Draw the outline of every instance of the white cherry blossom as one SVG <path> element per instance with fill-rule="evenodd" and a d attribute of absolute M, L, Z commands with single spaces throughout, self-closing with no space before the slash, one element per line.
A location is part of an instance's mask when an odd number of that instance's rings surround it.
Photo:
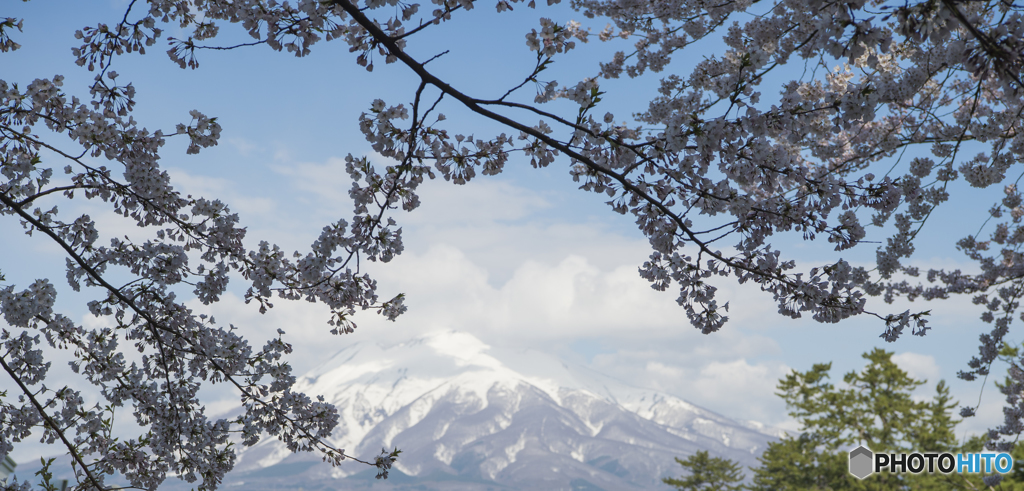
<path fill-rule="evenodd" d="M 23 393 L 0 399 L 0 454 L 38 427 L 46 440 L 63 446 L 75 461 L 80 490 L 105 488 L 104 477 L 117 471 L 139 488 L 155 489 L 170 473 L 213 490 L 233 464 L 232 431 L 248 446 L 267 436 L 279 438 L 293 451 L 318 451 L 335 466 L 349 456 L 325 442 L 339 418 L 334 407 L 291 390 L 294 378 L 284 357 L 292 350 L 281 336 L 256 349 L 233 326 L 193 312 L 179 296 L 183 284 L 204 304 L 219 301 L 231 280 L 246 282 L 245 300 L 264 313 L 275 297 L 325 303 L 332 334 L 352 333 L 356 311 L 371 309 L 392 320 L 405 310 L 404 296 L 379 300 L 374 280 L 358 268 L 361 260 L 387 262 L 403 251 L 402 228 L 389 211 L 418 207 L 417 187 L 428 177 L 466 185 L 479 174 L 496 175 L 521 156 L 536 168 L 563 164 L 582 190 L 604 194 L 612 211 L 632 215 L 653 250 L 639 271 L 658 290 L 673 290 L 691 325 L 708 334 L 727 326 L 729 304 L 719 305 L 714 284 L 728 277 L 756 284 L 777 303 L 779 314 L 833 323 L 858 315 L 875 316 L 885 340 L 928 333 L 927 311 L 869 312 L 866 297 L 938 300 L 954 294 L 972 294 L 992 332 L 982 334 L 980 350 L 961 377 L 987 376 L 1024 296 L 1024 215 L 1013 166 L 1024 158 L 1024 82 L 1024 8 L 1011 2 L 946 0 L 897 4 L 865 0 L 693 1 L 573 0 L 583 22 L 545 18 L 524 37 L 537 62 L 493 94 L 470 94 L 454 80 L 442 80 L 406 49 L 424 30 L 443 30 L 454 16 L 478 15 L 474 0 L 433 0 L 431 9 L 399 1 L 149 0 L 129 3 L 123 18 L 77 31 L 76 64 L 95 73 L 85 101 L 63 87 L 63 77 L 37 78 L 23 87 L 0 79 L 0 218 L 65 251 L 68 287 L 104 292 L 87 304 L 91 314 L 112 319 L 113 328 L 84 328 L 57 311 L 58 286 L 42 278 L 25 287 L 0 283 L 2 367 Z M 118 84 L 118 56 L 154 47 L 171 25 L 183 38 L 169 38 L 168 56 L 179 68 L 197 68 L 203 49 L 215 48 L 221 30 L 240 29 L 256 43 L 303 57 L 323 41 L 346 43 L 355 63 L 371 71 L 377 61 L 403 65 L 419 83 L 416 93 L 375 101 L 357 121 L 364 137 L 389 164 L 377 167 L 365 156 L 346 157 L 354 214 L 327 225 L 308 251 L 290 253 L 265 240 L 254 250 L 242 246 L 246 231 L 226 204 L 214 198 L 181 196 L 160 164 L 160 148 L 171 138 L 187 139 L 187 154 L 216 145 L 222 129 L 216 118 L 195 110 L 171 131 L 149 131 L 133 117 L 136 88 Z M 1005 189 L 990 212 L 994 223 L 984 237 L 965 236 L 956 245 L 980 265 L 981 274 L 919 269 L 911 263 L 918 231 L 949 196 L 949 184 L 962 179 L 972 186 Z M 599 122 L 590 114 L 601 103 L 602 79 L 661 76 L 659 93 L 628 122 L 607 112 Z M 53 196 L 98 201 L 156 235 L 143 241 L 120 238 L 104 245 L 90 216 L 66 216 L 49 204 Z M 807 240 L 825 239 L 839 251 L 874 248 L 876 268 L 864 268 L 841 258 L 808 268 L 771 242 L 781 232 L 798 232 Z M 72 367 L 100 391 L 108 405 L 86 407 L 78 390 L 44 387 L 49 362 L 38 347 L 43 342 L 69 354 Z M 593 28 L 610 50 L 604 62 L 566 83 L 539 80 L 542 71 L 575 55 Z M 217 383 L 236 389 L 246 412 L 236 420 L 209 420 L 197 402 L 199 386 Z M 1011 370 L 1006 423 L 989 434 L 997 448 L 1010 447 L 1022 430 L 1024 370 Z M 452 104 L 507 128 L 506 133 L 482 136 L 449 133 L 441 109 Z M 144 434 L 134 439 L 113 439 L 107 422 L 112 406 L 130 405 Z M 674 70 L 673 60 L 704 38 L 722 38 L 724 51 L 706 54 L 687 75 Z M 15 50 L 22 19 L 0 19 L 0 52 Z M 765 79 L 796 64 L 810 73 L 765 90 Z M 895 232 L 877 247 L 864 242 L 868 226 L 894 225 Z M 371 461 L 384 478 L 400 451 L 386 451 Z M 576 103 L 566 115 L 550 103 L 560 98 Z M 516 0 L 499 0 L 498 13 L 520 8 Z M 139 349 L 142 362 L 128 363 L 123 352 Z M 85 155 L 108 160 L 110 167 L 91 165 Z"/>

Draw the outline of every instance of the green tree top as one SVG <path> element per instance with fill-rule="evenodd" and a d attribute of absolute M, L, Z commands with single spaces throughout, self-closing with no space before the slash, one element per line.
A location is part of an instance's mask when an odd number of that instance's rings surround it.
<path fill-rule="evenodd" d="M 860 372 L 854 371 L 844 375 L 845 388 L 838 388 L 830 382 L 831 363 L 816 364 L 807 372 L 794 371 L 779 381 L 777 394 L 785 400 L 791 415 L 801 423 L 802 433 L 771 443 L 759 459 L 761 465 L 755 469 L 751 485 L 737 484 L 743 479 L 737 464 L 731 460 L 708 457 L 707 452 L 699 452 L 685 460 L 675 459 L 691 473 L 686 479 L 662 479 L 666 483 L 683 490 L 821 491 L 913 490 L 918 491 L 961 490 L 1024 491 L 1024 447 L 1018 445 L 1012 452 L 1015 464 L 1013 471 L 1004 475 L 1001 483 L 992 487 L 984 485 L 981 474 L 897 473 L 882 472 L 859 481 L 848 472 L 848 451 L 862 444 L 876 452 L 981 452 L 987 439 L 977 435 L 962 445 L 957 444 L 954 431 L 959 422 L 950 411 L 956 406 L 945 383 L 940 381 L 931 400 L 914 400 L 911 393 L 926 382 L 911 377 L 892 361 L 892 353 L 877 348 L 862 356 L 869 362 Z M 1001 353 L 1002 357 L 1017 357 L 1017 349 L 1006 345 Z"/>
<path fill-rule="evenodd" d="M 809 372 L 794 371 L 779 382 L 777 394 L 785 400 L 791 415 L 799 421 L 805 433 L 831 450 L 862 444 L 876 451 L 944 451 L 957 447 L 953 428 L 959 421 L 952 418 L 950 411 L 955 406 L 944 381 L 937 383 L 936 394 L 931 401 L 914 401 L 912 392 L 926 382 L 911 377 L 891 360 L 893 353 L 876 348 L 862 356 L 870 362 L 861 372 L 849 372 L 844 377 L 847 388 L 837 388 L 828 381 L 832 363 L 815 364 Z"/>
<path fill-rule="evenodd" d="M 743 479 L 743 475 L 738 464 L 732 460 L 715 457 L 709 457 L 708 451 L 699 451 L 684 460 L 674 458 L 680 465 L 691 474 L 681 479 L 663 478 L 664 483 L 674 486 L 679 490 L 688 491 L 738 491 L 746 488 L 740 483 Z"/>
<path fill-rule="evenodd" d="M 760 459 L 761 466 L 754 470 L 752 489 L 766 491 L 801 490 L 897 490 L 984 489 L 978 477 L 948 476 L 937 474 L 904 474 L 882 473 L 860 481 L 848 473 L 848 451 L 861 444 L 876 452 L 931 452 L 960 451 L 953 431 L 958 421 L 950 411 L 956 406 L 944 381 L 937 383 L 935 395 L 929 400 L 915 400 L 911 394 L 926 381 L 914 379 L 892 361 L 892 353 L 877 348 L 862 355 L 869 363 L 860 371 L 852 371 L 844 376 L 845 387 L 839 388 L 829 381 L 830 363 L 816 364 L 807 372 L 794 371 L 780 381 L 777 394 L 785 400 L 791 415 L 801 424 L 802 432 L 799 436 L 771 443 Z"/>

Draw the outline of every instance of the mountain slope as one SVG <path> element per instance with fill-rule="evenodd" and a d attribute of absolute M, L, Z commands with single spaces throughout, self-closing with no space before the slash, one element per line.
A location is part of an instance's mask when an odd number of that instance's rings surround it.
<path fill-rule="evenodd" d="M 391 480 L 375 483 L 374 489 L 649 489 L 661 487 L 660 477 L 679 474 L 681 468 L 672 460 L 702 450 L 752 466 L 767 443 L 782 432 L 765 430 L 755 423 L 739 423 L 664 393 L 635 387 L 583 367 L 574 366 L 539 352 L 504 352 L 492 349 L 467 333 L 444 332 L 389 347 L 359 342 L 335 354 L 331 359 L 299 379 L 296 388 L 310 395 L 321 394 L 340 409 L 340 423 L 331 442 L 351 455 L 369 457 L 395 445 L 403 450 Z M 292 455 L 277 442 L 267 440 L 241 453 L 236 468 L 225 481 L 225 486 L 238 485 L 255 489 L 355 489 L 372 484 L 374 471 L 356 463 L 332 469 L 311 454 Z"/>

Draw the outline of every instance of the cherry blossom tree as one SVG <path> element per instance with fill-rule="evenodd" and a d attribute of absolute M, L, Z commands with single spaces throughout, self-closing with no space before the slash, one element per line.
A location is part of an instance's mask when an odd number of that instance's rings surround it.
<path fill-rule="evenodd" d="M 388 261 L 403 251 L 401 231 L 391 211 L 418 207 L 417 187 L 428 177 L 466 184 L 478 175 L 498 175 L 509 161 L 528 160 L 531 166 L 565 165 L 582 190 L 605 194 L 612 211 L 632 215 L 653 250 L 639 272 L 657 290 L 673 289 L 691 324 L 707 334 L 726 324 L 729 304 L 719 305 L 713 283 L 720 276 L 756 284 L 777 303 L 781 315 L 832 323 L 858 315 L 878 317 L 884 339 L 928 332 L 927 311 L 877 312 L 866 308 L 867 297 L 942 300 L 956 294 L 973 295 L 991 329 L 962 379 L 988 375 L 1024 293 L 1024 207 L 1010 167 L 1024 156 L 1022 60 L 1024 33 L 1021 6 L 1009 0 L 839 1 L 571 0 L 579 21 L 542 19 L 517 48 L 537 53 L 534 66 L 510 68 L 511 85 L 480 95 L 431 73 L 431 57 L 415 57 L 410 47 L 422 33 L 444 30 L 454 16 L 472 16 L 475 8 L 539 8 L 534 1 L 433 0 L 430 8 L 397 0 L 131 0 L 122 17 L 77 31 L 76 64 L 96 74 L 84 99 L 64 91 L 62 76 L 36 80 L 23 87 L 0 79 L 0 215 L 38 240 L 56 243 L 67 255 L 66 284 L 74 291 L 100 292 L 87 306 L 91 314 L 112 320 L 113 328 L 86 329 L 55 309 L 58 287 L 45 278 L 22 286 L 0 284 L 0 306 L 5 322 L 0 365 L 21 391 L 0 398 L 0 455 L 35 429 L 70 453 L 81 489 L 104 489 L 106 476 L 122 473 L 136 488 L 155 489 L 170 474 L 213 490 L 234 462 L 233 433 L 247 446 L 264 437 L 280 438 L 293 451 L 318 451 L 334 466 L 351 457 L 325 442 L 338 420 L 334 407 L 292 390 L 287 343 L 280 337 L 254 348 L 236 330 L 188 308 L 185 301 L 217 302 L 232 279 L 245 282 L 246 300 L 265 313 L 274 297 L 322 302 L 331 308 L 331 334 L 352 333 L 355 312 L 370 309 L 392 320 L 405 310 L 402 296 L 383 301 L 359 261 Z M 268 242 L 246 249 L 237 216 L 220 200 L 182 196 L 159 164 L 159 149 L 169 139 L 186 139 L 190 155 L 217 143 L 221 128 L 216 119 L 194 110 L 191 121 L 168 131 L 149 131 L 133 118 L 135 87 L 117 79 L 118 57 L 169 43 L 168 56 L 182 68 L 197 68 L 203 50 L 242 48 L 216 44 L 220 28 L 245 30 L 255 44 L 305 57 L 322 40 L 346 43 L 355 63 L 370 71 L 380 62 L 402 64 L 419 83 L 416 91 L 388 102 L 378 98 L 359 119 L 359 129 L 388 164 L 381 169 L 364 156 L 346 157 L 355 214 L 327 225 L 308 251 L 291 254 Z M 955 245 L 979 264 L 979 273 L 920 269 L 911 262 L 918 232 L 960 179 L 972 186 L 1003 189 L 991 210 L 994 231 L 962 238 Z M 798 265 L 791 255 L 770 245 L 771 237 L 788 231 L 833 244 L 836 251 L 874 247 L 877 265 L 870 269 L 841 259 L 821 265 Z M 146 240 L 116 239 L 104 246 L 90 216 L 64 216 L 46 204 L 56 198 L 99 201 L 154 235 Z M 661 77 L 657 95 L 630 118 L 598 112 L 605 79 Z M 71 357 L 71 366 L 100 392 L 106 404 L 87 407 L 79 390 L 47 387 L 43 343 Z M 540 80 L 541 71 L 572 58 L 577 46 L 595 40 L 610 47 L 606 61 L 567 83 Z M 203 384 L 228 384 L 241 396 L 245 414 L 234 420 L 207 419 L 196 395 Z M 1024 370 L 1011 370 L 1007 422 L 989 435 L 995 445 L 1010 446 L 1022 427 Z M 449 133 L 442 110 L 456 107 L 507 129 L 484 137 Z M 672 63 L 703 39 L 723 39 L 723 51 L 699 61 L 688 75 L 675 74 Z M 110 412 L 128 404 L 144 434 L 128 440 L 112 438 Z M 6 18 L 0 25 L 0 51 L 17 50 L 17 33 L 28 19 Z M 763 89 L 763 84 L 788 64 L 803 65 L 802 77 Z M 867 225 L 896 229 L 881 246 L 865 243 Z M 398 450 L 365 461 L 386 474 Z M 126 361 L 126 343 L 143 353 L 140 363 Z M 180 28 L 187 36 L 163 37 L 168 26 Z M 555 100 L 572 101 L 571 111 L 558 110 Z"/>

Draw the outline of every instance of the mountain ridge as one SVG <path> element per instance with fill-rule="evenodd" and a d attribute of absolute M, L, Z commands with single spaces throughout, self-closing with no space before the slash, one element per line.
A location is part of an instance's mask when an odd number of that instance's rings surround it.
<path fill-rule="evenodd" d="M 488 489 L 648 489 L 663 477 L 682 471 L 673 459 L 703 450 L 753 466 L 768 442 L 785 433 L 754 422 L 735 421 L 664 392 L 634 386 L 612 377 L 534 350 L 514 352 L 493 349 L 466 332 L 444 331 L 391 345 L 363 342 L 344 348 L 297 380 L 295 390 L 324 397 L 339 409 L 339 425 L 330 443 L 352 455 L 376 455 L 381 448 L 400 447 L 404 452 L 394 467 L 399 478 L 376 484 L 380 489 L 438 485 L 443 489 Z M 273 468 L 297 470 L 313 455 L 292 455 L 271 439 L 243 451 L 225 484 L 255 486 L 251 479 L 260 476 L 280 484 L 302 482 L 305 490 L 329 485 L 358 488 L 365 481 L 366 471 L 357 465 L 322 469 L 316 466 L 272 480 Z"/>
<path fill-rule="evenodd" d="M 582 365 L 571 363 L 537 350 L 514 351 L 489 346 L 466 332 L 443 331 L 388 345 L 363 340 L 341 349 L 320 365 L 297 378 L 294 389 L 315 397 L 322 395 L 339 410 L 339 424 L 329 441 L 332 445 L 365 460 L 396 446 L 404 450 L 386 481 L 375 480 L 376 470 L 354 462 L 331 468 L 314 453 L 291 453 L 276 439 L 265 438 L 252 447 L 240 448 L 234 469 L 225 476 L 221 489 L 243 488 L 251 491 L 381 490 L 456 490 L 465 491 L 566 490 L 579 491 L 667 489 L 660 478 L 683 473 L 673 457 L 684 458 L 700 450 L 753 467 L 768 443 L 786 433 L 754 421 L 736 421 L 665 392 L 635 386 Z M 190 490 L 190 484 L 171 478 L 161 488 L 167 491 Z M 26 462 L 18 476 L 31 476 L 38 466 Z"/>

